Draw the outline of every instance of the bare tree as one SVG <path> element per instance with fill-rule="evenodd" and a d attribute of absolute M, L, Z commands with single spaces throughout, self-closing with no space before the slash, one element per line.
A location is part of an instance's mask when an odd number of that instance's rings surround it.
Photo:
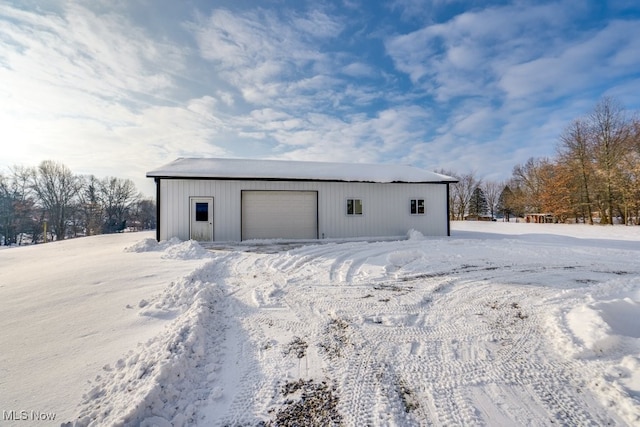
<path fill-rule="evenodd" d="M 503 216 L 503 221 L 510 222 L 510 217 L 515 214 L 516 211 L 514 205 L 514 195 L 511 189 L 508 184 L 504 184 L 504 186 L 499 195 L 496 208 Z"/>
<path fill-rule="evenodd" d="M 633 120 L 632 129 L 633 127 L 632 142 L 631 146 L 636 160 L 634 164 L 633 173 L 637 182 L 639 183 L 636 187 L 636 191 L 640 192 L 640 122 L 640 118 L 637 117 Z M 638 195 L 635 200 L 635 210 L 634 214 L 635 218 L 635 224 L 640 226 L 640 194 L 636 193 Z"/>
<path fill-rule="evenodd" d="M 0 174 L 0 235 L 3 239 L 2 244 L 10 244 L 12 239 L 11 236 L 15 235 L 13 201 L 8 180 L 3 174 Z"/>
<path fill-rule="evenodd" d="M 560 144 L 558 148 L 559 162 L 565 164 L 575 177 L 575 189 L 577 204 L 577 208 L 582 214 L 583 218 L 588 219 L 589 224 L 593 225 L 593 206 L 592 197 L 594 178 L 593 146 L 588 123 L 582 120 L 575 120 L 571 125 L 566 128 L 560 138 Z"/>
<path fill-rule="evenodd" d="M 51 229 L 57 240 L 64 239 L 66 235 L 67 221 L 74 203 L 74 199 L 80 189 L 81 183 L 77 176 L 73 175 L 69 169 L 64 165 L 53 161 L 43 161 L 36 169 L 32 171 L 31 182 L 31 187 L 37 196 L 38 202 L 46 213 Z"/>
<path fill-rule="evenodd" d="M 100 198 L 104 211 L 105 217 L 105 221 L 103 225 L 103 233 L 112 233 L 118 231 L 122 231 L 126 226 L 127 214 L 132 204 L 137 201 L 138 193 L 132 180 L 113 177 L 104 178 L 100 183 Z"/>
<path fill-rule="evenodd" d="M 474 172 L 461 175 L 451 171 L 441 170 L 438 173 L 456 178 L 458 182 L 450 184 L 449 203 L 450 219 L 455 220 L 463 220 L 468 211 L 470 201 L 475 188 L 481 185 L 481 180 L 477 179 Z"/>
<path fill-rule="evenodd" d="M 493 181 L 484 181 L 481 187 L 484 193 L 486 200 L 488 209 L 492 219 L 495 217 L 496 207 L 497 207 L 499 198 L 503 188 L 506 184 Z"/>
<path fill-rule="evenodd" d="M 93 235 L 101 233 L 103 221 L 103 209 L 100 200 L 100 181 L 93 175 L 83 177 L 83 185 L 81 190 L 78 195 L 79 213 L 80 211 L 84 229 L 86 235 Z"/>
<path fill-rule="evenodd" d="M 549 214 L 552 214 L 556 221 L 565 222 L 573 212 L 572 207 L 574 204 L 572 197 L 573 189 L 571 184 L 573 180 L 573 174 L 566 165 L 548 160 L 543 160 L 538 165 L 538 176 L 540 180 L 540 189 L 539 198 L 542 211 Z"/>
<path fill-rule="evenodd" d="M 456 182 L 452 184 L 449 184 L 449 198 L 448 202 L 449 208 L 449 220 L 456 220 L 457 218 L 456 214 L 457 210 L 457 204 L 459 188 Z M 441 169 L 435 172 L 437 173 L 455 178 L 455 179 L 459 180 L 459 176 L 455 172 L 448 170 Z"/>
<path fill-rule="evenodd" d="M 137 200 L 131 207 L 129 215 L 136 228 L 143 230 L 147 230 L 156 228 L 156 205 L 154 200 L 150 199 L 146 199 L 141 195 L 139 195 Z"/>
<path fill-rule="evenodd" d="M 30 211 L 32 207 L 32 201 L 29 196 L 28 187 L 28 170 L 15 166 L 10 170 L 11 174 L 7 176 L 0 174 L 0 235 L 4 236 L 4 243 L 8 245 L 14 243 L 20 244 L 22 235 L 23 229 L 30 217 Z"/>
<path fill-rule="evenodd" d="M 527 211 L 528 201 L 528 197 L 526 193 L 522 188 L 518 182 L 512 178 L 513 179 L 509 180 L 507 185 L 510 191 L 508 194 L 507 203 L 508 201 L 508 208 L 511 212 L 516 218 L 516 222 L 518 221 L 518 217 L 524 217 Z"/>
<path fill-rule="evenodd" d="M 453 185 L 457 188 L 456 195 L 457 199 L 456 202 L 457 210 L 456 215 L 458 220 L 463 220 L 465 216 L 468 212 L 471 199 L 476 188 L 482 184 L 481 180 L 477 179 L 474 171 L 466 174 L 461 175 L 458 183 Z"/>
<path fill-rule="evenodd" d="M 630 123 L 630 137 L 622 159 L 618 166 L 619 171 L 617 175 L 616 185 L 619 189 L 623 211 L 621 213 L 624 219 L 624 223 L 628 225 L 635 224 L 640 225 L 640 120 L 636 119 Z"/>
<path fill-rule="evenodd" d="M 543 181 L 540 175 L 540 165 L 548 160 L 544 159 L 540 159 L 530 158 L 524 165 L 516 165 L 513 170 L 513 180 L 515 184 L 511 190 L 519 189 L 524 199 L 520 201 L 524 213 L 540 213 L 542 204 L 541 199 L 541 194 Z"/>
<path fill-rule="evenodd" d="M 590 116 L 597 176 L 602 184 L 601 189 L 604 212 L 600 212 L 605 223 L 613 225 L 614 210 L 616 206 L 617 188 L 616 181 L 620 179 L 618 166 L 622 160 L 629 143 L 631 132 L 631 128 L 625 116 L 623 108 L 611 98 L 603 98 L 596 106 Z"/>

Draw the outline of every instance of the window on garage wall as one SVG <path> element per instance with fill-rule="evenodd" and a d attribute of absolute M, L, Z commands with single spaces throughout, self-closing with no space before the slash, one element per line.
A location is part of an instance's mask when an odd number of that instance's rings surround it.
<path fill-rule="evenodd" d="M 352 198 L 348 198 L 346 201 L 346 214 L 349 216 L 363 215 L 363 206 L 362 199 Z"/>
<path fill-rule="evenodd" d="M 425 199 L 411 199 L 410 202 L 410 211 L 411 215 L 421 215 L 425 214 Z"/>

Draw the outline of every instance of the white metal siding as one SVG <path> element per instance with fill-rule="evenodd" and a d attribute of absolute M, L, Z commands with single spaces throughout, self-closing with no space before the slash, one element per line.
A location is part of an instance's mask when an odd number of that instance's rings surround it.
<path fill-rule="evenodd" d="M 318 215 L 318 238 L 404 236 L 410 228 L 431 236 L 445 236 L 447 232 L 447 197 L 445 184 L 359 183 L 325 182 L 269 181 L 205 180 L 181 179 L 162 179 L 160 187 L 160 239 L 164 240 L 175 236 L 184 240 L 189 239 L 189 197 L 214 197 L 214 237 L 216 241 L 241 241 L 241 194 L 242 190 L 297 191 L 317 191 Z M 363 200 L 363 216 L 346 216 L 346 198 L 357 198 Z M 409 202 L 413 198 L 424 198 L 426 214 L 422 215 L 411 215 Z"/>
<path fill-rule="evenodd" d="M 313 191 L 242 191 L 242 239 L 268 239 L 272 238 L 295 239 L 317 239 L 317 193 Z"/>

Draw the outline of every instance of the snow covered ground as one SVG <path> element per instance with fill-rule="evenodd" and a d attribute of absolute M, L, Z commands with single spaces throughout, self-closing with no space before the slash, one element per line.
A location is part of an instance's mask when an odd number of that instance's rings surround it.
<path fill-rule="evenodd" d="M 34 246 L 0 250 L 0 425 L 29 425 L 39 417 L 39 425 L 219 425 L 286 425 L 303 419 L 314 425 L 500 425 L 638 425 L 640 421 L 640 227 L 454 222 L 451 238 L 426 238 L 415 232 L 399 241 L 337 241 L 298 245 L 259 242 L 203 248 L 195 242 L 154 242 L 151 233 L 132 233 L 85 238 Z"/>

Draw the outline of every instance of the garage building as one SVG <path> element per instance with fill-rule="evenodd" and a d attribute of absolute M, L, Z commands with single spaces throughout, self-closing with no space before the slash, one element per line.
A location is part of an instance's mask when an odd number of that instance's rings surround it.
<path fill-rule="evenodd" d="M 411 228 L 431 236 L 449 236 L 448 200 L 449 184 L 456 182 L 454 178 L 409 166 L 243 159 L 202 158 L 181 158 L 146 174 L 155 180 L 158 218 L 157 239 L 164 240 L 177 237 L 183 240 L 214 241 L 236 241 L 258 239 L 310 240 L 332 238 L 381 237 L 404 236 Z"/>

